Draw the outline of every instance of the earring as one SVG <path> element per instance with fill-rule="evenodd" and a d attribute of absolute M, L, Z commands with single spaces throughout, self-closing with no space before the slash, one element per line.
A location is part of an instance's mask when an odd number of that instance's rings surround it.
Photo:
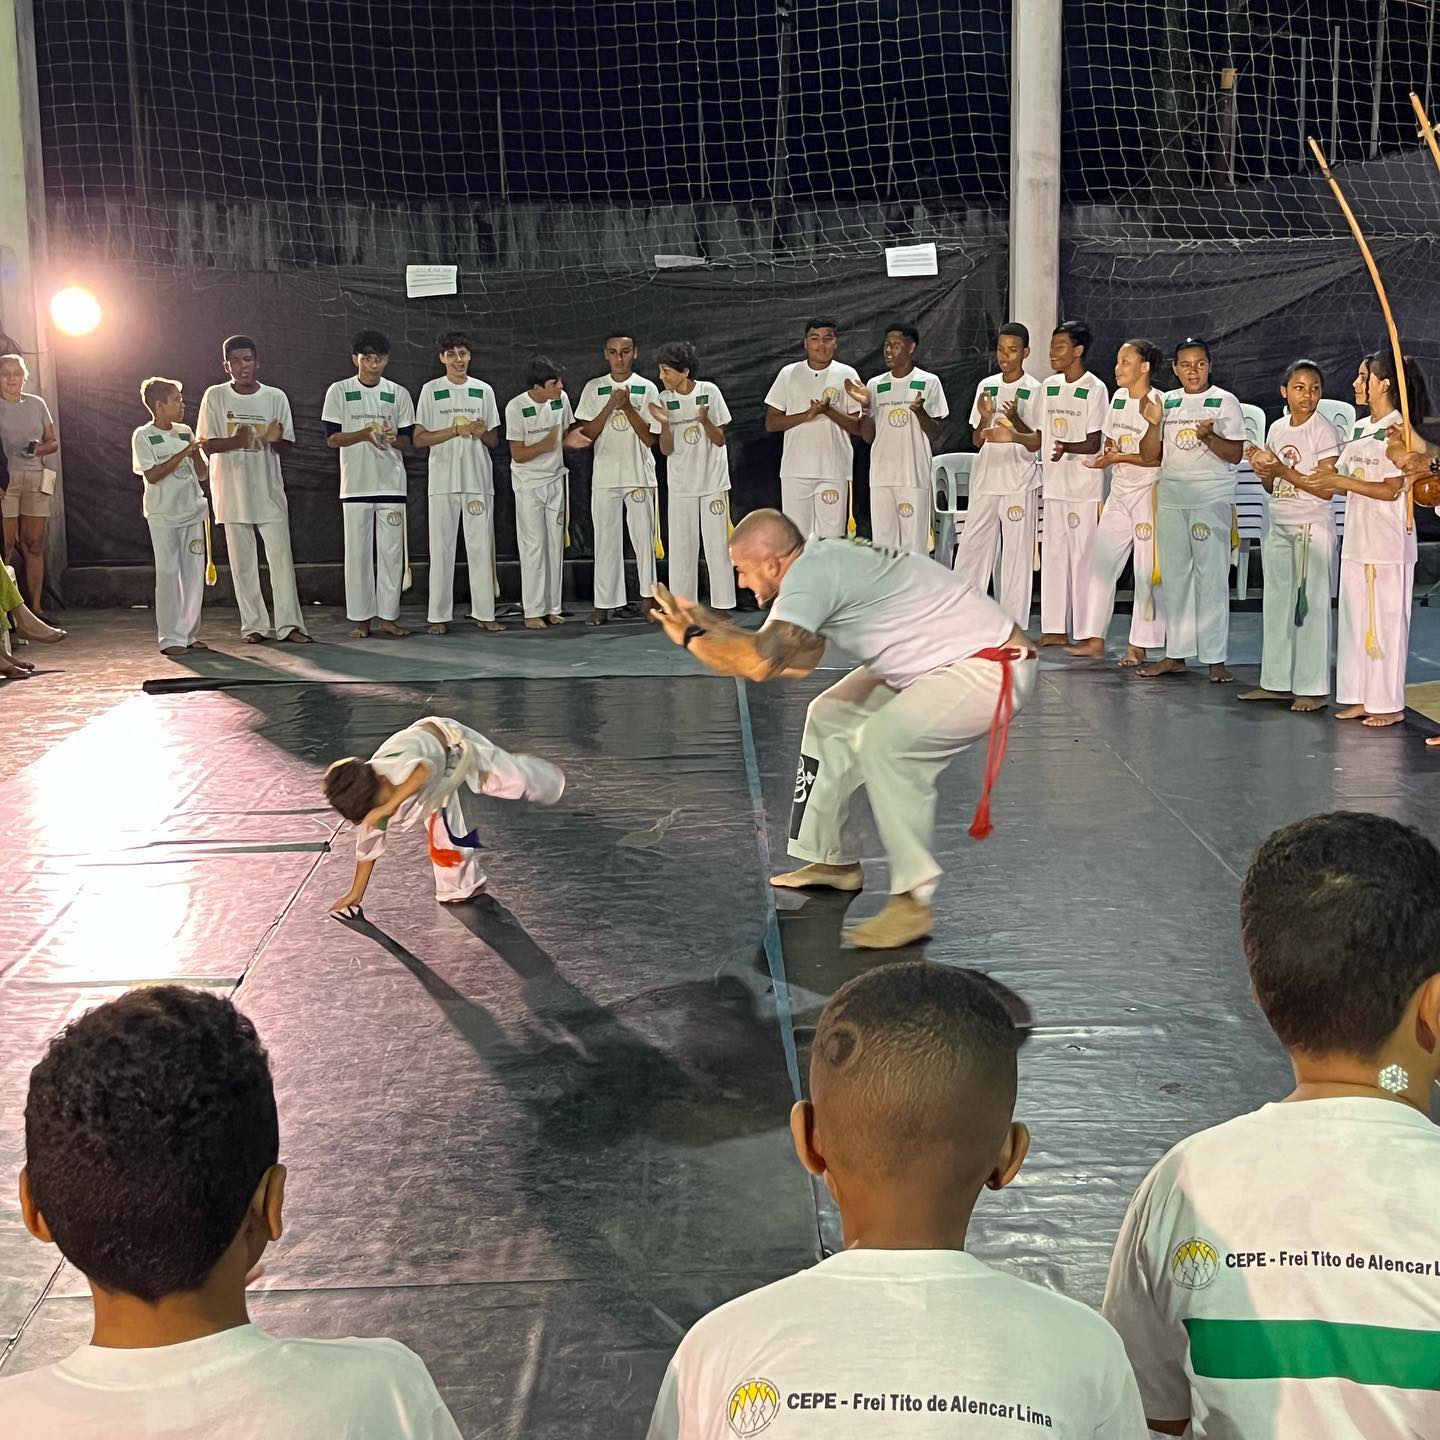
<path fill-rule="evenodd" d="M 1381 1070 L 1378 1077 L 1379 1088 L 1393 1094 L 1401 1093 L 1408 1088 L 1409 1078 L 1405 1069 L 1397 1064 L 1390 1064 Z"/>

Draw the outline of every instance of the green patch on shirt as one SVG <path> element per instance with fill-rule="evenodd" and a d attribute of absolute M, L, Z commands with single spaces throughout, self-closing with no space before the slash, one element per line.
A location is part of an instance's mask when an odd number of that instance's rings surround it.
<path fill-rule="evenodd" d="M 1112 410 L 1118 411 L 1124 409 L 1125 405 L 1125 396 L 1116 396 L 1112 402 Z"/>
<path fill-rule="evenodd" d="M 925 381 L 910 381 L 910 390 L 925 390 Z"/>
<path fill-rule="evenodd" d="M 394 405 L 396 398 L 395 392 L 382 393 L 381 398 L 383 404 Z"/>
<path fill-rule="evenodd" d="M 1203 403 L 1203 408 L 1220 408 L 1222 404 L 1221 397 L 1212 397 L 1206 399 Z"/>
<path fill-rule="evenodd" d="M 558 399 L 552 399 L 549 403 L 552 411 L 559 411 L 562 407 L 562 401 Z"/>
<path fill-rule="evenodd" d="M 447 388 L 445 389 L 437 389 L 434 393 L 434 399 L 441 400 L 450 398 L 451 391 Z"/>
<path fill-rule="evenodd" d="M 149 443 L 153 446 L 158 446 L 164 444 L 164 438 L 163 434 L 155 434 L 148 437 Z M 1358 439 L 1358 430 L 1357 437 Z"/>
<path fill-rule="evenodd" d="M 681 409 L 681 402 L 675 399 L 671 399 L 666 402 L 668 409 L 673 411 Z"/>
<path fill-rule="evenodd" d="M 993 398 L 998 396 L 998 386 L 984 386 L 983 393 Z M 1023 395 L 1027 392 L 1016 392 Z"/>
<path fill-rule="evenodd" d="M 1016 400 L 1028 400 L 1031 396 L 1031 392 L 1028 388 L 1016 390 Z M 991 391 L 992 395 L 997 392 Z"/>
<path fill-rule="evenodd" d="M 532 406 L 527 406 L 522 408 L 522 416 L 525 418 L 534 418 L 537 413 L 536 407 Z"/>
<path fill-rule="evenodd" d="M 877 393 L 887 393 L 891 388 L 891 381 L 886 381 L 877 384 Z"/>
<path fill-rule="evenodd" d="M 1228 1320 L 1189 1318 L 1183 1322 L 1190 1342 L 1190 1364 L 1198 1377 L 1251 1381 L 1285 1379 L 1309 1380 L 1338 1378 L 1359 1385 L 1428 1392 L 1440 1391 L 1440 1332 L 1332 1322 L 1285 1320 Z"/>
<path fill-rule="evenodd" d="M 1060 386 L 1046 386 L 1046 396 L 1055 397 L 1060 394 Z"/>
<path fill-rule="evenodd" d="M 1170 411 L 1179 407 L 1182 403 L 1182 397 L 1174 397 L 1165 399 L 1163 407 L 1165 411 Z"/>
<path fill-rule="evenodd" d="M 361 394 L 359 390 L 348 390 L 344 392 L 344 398 L 346 402 L 357 402 L 361 400 Z"/>
<path fill-rule="evenodd" d="M 612 392 L 613 386 L 609 385 L 603 385 L 597 388 L 597 394 L 601 396 L 607 396 Z"/>
<path fill-rule="evenodd" d="M 641 385 L 631 385 L 628 392 L 632 395 L 644 395 L 646 388 L 642 383 Z"/>
<path fill-rule="evenodd" d="M 697 404 L 701 406 L 709 406 L 711 402 L 711 398 L 709 394 L 703 394 L 698 397 Z"/>
<path fill-rule="evenodd" d="M 1088 388 L 1077 388 L 1073 393 L 1074 399 L 1081 400 L 1088 398 Z"/>
<path fill-rule="evenodd" d="M 483 399 L 485 393 L 483 387 L 469 387 L 468 392 L 469 398 L 479 399 Z"/>

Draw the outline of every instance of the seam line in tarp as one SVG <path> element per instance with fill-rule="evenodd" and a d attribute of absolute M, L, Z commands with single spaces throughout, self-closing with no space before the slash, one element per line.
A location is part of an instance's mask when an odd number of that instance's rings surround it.
<path fill-rule="evenodd" d="M 763 889 L 766 918 L 764 949 L 775 992 L 777 1017 L 784 1047 L 787 1067 L 795 1099 L 803 1100 L 788 981 L 785 974 L 777 910 L 770 881 L 771 859 L 763 797 L 745 680 L 735 676 L 738 714 L 760 866 L 760 882 Z"/>

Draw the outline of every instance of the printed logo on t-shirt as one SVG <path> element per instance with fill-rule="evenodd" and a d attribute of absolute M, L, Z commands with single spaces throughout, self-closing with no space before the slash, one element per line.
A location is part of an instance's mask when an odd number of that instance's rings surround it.
<path fill-rule="evenodd" d="M 1211 535 L 1211 528 L 1206 524 L 1202 522 L 1196 522 L 1191 528 L 1191 536 L 1194 541 L 1203 543 L 1209 539 Z"/>
<path fill-rule="evenodd" d="M 832 488 L 828 488 L 821 492 L 819 497 L 822 502 L 827 505 L 833 505 L 839 502 L 840 495 L 838 491 Z"/>
<path fill-rule="evenodd" d="M 692 423 L 683 431 L 683 438 L 685 443 L 693 445 L 699 443 L 702 435 L 702 427 L 697 423 Z"/>
<path fill-rule="evenodd" d="M 709 504 L 709 510 L 712 515 L 719 516 L 725 513 L 726 509 L 726 502 L 722 499 L 717 499 L 712 500 Z"/>
<path fill-rule="evenodd" d="M 1018 523 L 1024 519 L 1025 515 L 1025 510 L 1023 506 L 1017 505 L 1010 505 L 1006 512 L 1006 517 L 1009 521 Z"/>
<path fill-rule="evenodd" d="M 624 413 L 618 410 L 613 412 L 609 424 L 609 428 L 614 431 L 623 432 L 630 428 L 629 422 Z"/>
<path fill-rule="evenodd" d="M 1144 541 L 1148 541 L 1152 538 L 1153 532 L 1152 526 L 1147 522 L 1140 522 L 1135 527 L 1134 533 L 1137 540 Z"/>
<path fill-rule="evenodd" d="M 479 516 L 484 514 L 486 508 L 484 499 L 479 498 L 472 498 L 467 503 L 467 510 L 469 514 Z"/>
<path fill-rule="evenodd" d="M 1176 432 L 1174 442 L 1177 448 L 1186 451 L 1193 451 L 1199 449 L 1202 443 L 1196 429 L 1193 424 L 1188 424 L 1179 428 Z"/>
<path fill-rule="evenodd" d="M 840 397 L 840 392 L 837 387 L 827 386 L 823 392 L 821 398 L 825 401 L 827 405 L 832 405 L 839 401 Z"/>
<path fill-rule="evenodd" d="M 1051 417 L 1051 434 L 1057 438 L 1062 438 L 1068 433 L 1069 423 L 1067 416 L 1057 414 Z"/>
<path fill-rule="evenodd" d="M 1298 447 L 1292 444 L 1283 447 L 1280 453 L 1280 457 L 1286 465 L 1292 468 L 1298 467 L 1301 457 Z"/>
<path fill-rule="evenodd" d="M 1216 1247 L 1204 1238 L 1193 1237 L 1181 1243 L 1173 1253 L 1170 1264 L 1172 1281 L 1184 1288 L 1196 1290 L 1205 1288 L 1213 1282 L 1218 1272 L 1220 1260 Z"/>
<path fill-rule="evenodd" d="M 908 406 L 897 406 L 890 409 L 888 416 L 888 424 L 893 427 L 900 428 L 909 424 L 910 412 Z"/>
<path fill-rule="evenodd" d="M 765 1430 L 775 1418 L 780 1408 L 780 1397 L 777 1387 L 765 1378 L 754 1378 L 744 1381 L 735 1387 L 727 1401 L 727 1420 L 730 1430 L 738 1437 L 753 1437 Z"/>
<path fill-rule="evenodd" d="M 1137 448 L 1137 439 L 1133 434 L 1126 432 L 1116 437 L 1114 442 L 1117 449 L 1123 453 L 1134 453 Z"/>

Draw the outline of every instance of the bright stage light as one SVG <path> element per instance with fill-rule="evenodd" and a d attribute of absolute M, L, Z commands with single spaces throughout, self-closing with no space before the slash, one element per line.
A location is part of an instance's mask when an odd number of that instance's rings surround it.
<path fill-rule="evenodd" d="M 58 292 L 51 301 L 51 316 L 56 328 L 66 335 L 78 336 L 87 334 L 95 329 L 101 318 L 101 310 L 98 302 L 91 293 L 81 287 L 69 287 Z"/>

